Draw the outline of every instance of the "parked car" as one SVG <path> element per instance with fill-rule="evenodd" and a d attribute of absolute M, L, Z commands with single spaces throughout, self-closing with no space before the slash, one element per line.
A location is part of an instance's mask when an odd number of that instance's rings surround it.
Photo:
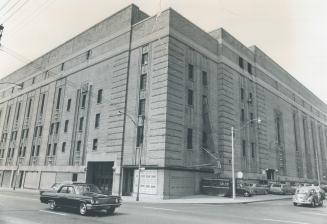
<path fill-rule="evenodd" d="M 253 184 L 248 184 L 248 186 L 247 186 L 252 194 L 261 195 L 263 195 L 268 194 L 269 190 L 268 186 L 255 183 L 251 183 Z"/>
<path fill-rule="evenodd" d="M 295 188 L 290 185 L 286 184 L 282 184 L 282 190 L 283 194 L 288 195 L 294 195 L 296 191 L 296 188 Z"/>
<path fill-rule="evenodd" d="M 282 184 L 281 184 L 273 183 L 275 184 L 271 184 L 269 188 L 269 193 L 274 194 L 284 194 L 283 190 L 282 189 Z"/>
<path fill-rule="evenodd" d="M 236 195 L 239 196 L 249 197 L 253 195 L 252 194 L 248 189 L 244 188 L 237 187 L 235 191 Z M 232 190 L 230 187 L 229 189 L 225 194 L 224 196 L 227 197 L 232 197 Z"/>
<path fill-rule="evenodd" d="M 107 214 L 113 214 L 116 208 L 120 206 L 122 201 L 120 196 L 111 196 L 103 194 L 100 189 L 96 186 L 92 184 L 78 183 L 73 183 L 71 184 L 63 184 L 59 187 L 57 191 L 54 190 L 50 191 L 45 191 L 40 193 L 40 199 L 41 203 L 49 204 L 50 209 L 54 210 L 59 207 L 64 208 L 74 208 L 78 209 L 80 214 L 85 216 L 89 211 L 98 210 L 106 210 Z"/>
<path fill-rule="evenodd" d="M 295 194 L 293 197 L 293 204 L 294 206 L 301 205 L 311 205 L 312 207 L 321 206 L 323 205 L 323 200 L 318 191 L 313 187 L 301 187 L 297 189 Z"/>

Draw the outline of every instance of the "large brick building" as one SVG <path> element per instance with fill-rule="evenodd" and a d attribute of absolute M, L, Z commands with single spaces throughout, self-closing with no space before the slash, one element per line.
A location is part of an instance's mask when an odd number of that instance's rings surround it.
<path fill-rule="evenodd" d="M 245 179 L 304 182 L 326 181 L 327 171 L 327 106 L 257 47 L 246 47 L 223 29 L 218 29 L 210 33 L 206 33 L 172 9 L 165 10 L 158 16 L 149 16 L 132 4 L 6 77 L 0 81 L 23 84 L 23 89 L 9 84 L 0 87 L 0 186 L 4 188 L 18 188 L 41 189 L 48 188 L 52 183 L 68 180 L 86 181 L 100 185 L 103 190 L 116 193 L 130 194 L 136 192 L 139 156 L 142 164 L 140 192 L 144 196 L 166 198 L 199 193 L 201 179 L 205 177 L 231 177 L 231 127 L 235 127 L 235 155 L 236 171 L 243 171 Z M 262 123 L 247 122 L 261 117 Z"/>

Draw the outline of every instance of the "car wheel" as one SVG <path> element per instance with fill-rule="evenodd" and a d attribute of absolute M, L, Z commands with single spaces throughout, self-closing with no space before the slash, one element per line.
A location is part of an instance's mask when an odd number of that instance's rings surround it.
<path fill-rule="evenodd" d="M 112 215 L 114 213 L 115 209 L 115 207 L 110 207 L 110 208 L 106 210 L 106 214 L 108 215 Z"/>
<path fill-rule="evenodd" d="M 295 202 L 292 203 L 294 204 L 292 205 L 297 206 L 297 203 Z"/>
<path fill-rule="evenodd" d="M 51 210 L 55 210 L 57 207 L 56 202 L 54 200 L 50 200 L 52 201 L 49 201 L 49 207 Z"/>
<path fill-rule="evenodd" d="M 250 195 L 249 192 L 244 192 L 244 196 L 247 197 L 251 196 Z"/>
<path fill-rule="evenodd" d="M 79 212 L 81 215 L 86 215 L 87 211 L 87 209 L 86 204 L 82 202 L 80 205 Z"/>

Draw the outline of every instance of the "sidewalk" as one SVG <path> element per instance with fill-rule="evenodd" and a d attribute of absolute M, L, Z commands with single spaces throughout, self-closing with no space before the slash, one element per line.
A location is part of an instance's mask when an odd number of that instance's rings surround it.
<path fill-rule="evenodd" d="M 292 197 L 292 195 L 255 195 L 251 197 L 245 197 L 239 196 L 234 199 L 221 196 L 197 195 L 193 195 L 175 199 L 165 199 L 167 200 L 159 199 L 148 198 L 140 196 L 140 200 L 141 201 L 137 202 L 135 197 L 129 196 L 122 196 L 123 202 L 132 203 L 138 203 L 142 202 L 147 203 L 154 203 L 177 204 L 245 204 L 252 203 L 269 201 L 284 200 L 290 200 Z M 35 196 L 39 196 L 39 190 L 19 189 L 14 190 L 9 188 L 0 188 L 0 192 L 9 192 L 13 193 L 15 192 L 21 194 L 27 194 Z"/>
<path fill-rule="evenodd" d="M 292 195 L 257 195 L 250 197 L 243 197 L 239 196 L 234 200 L 231 198 L 220 196 L 196 195 L 191 195 L 193 196 L 182 197 L 184 198 L 172 199 L 165 199 L 167 200 L 158 199 L 142 198 L 142 196 L 140 196 L 140 202 L 152 203 L 156 203 L 179 204 L 246 204 L 251 203 L 268 201 L 285 200 L 290 200 L 292 197 Z M 122 196 L 123 202 L 136 202 L 136 198 L 135 197 L 127 196 Z"/>

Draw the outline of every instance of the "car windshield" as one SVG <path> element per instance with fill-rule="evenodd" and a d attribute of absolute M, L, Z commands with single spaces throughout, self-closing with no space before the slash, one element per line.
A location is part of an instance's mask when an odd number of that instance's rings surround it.
<path fill-rule="evenodd" d="M 279 184 L 274 184 L 271 186 L 276 187 L 281 187 L 281 185 Z"/>
<path fill-rule="evenodd" d="M 305 188 L 299 188 L 296 193 L 299 194 L 305 194 L 309 193 L 309 189 Z"/>
<path fill-rule="evenodd" d="M 102 193 L 100 189 L 97 186 L 93 185 L 78 185 L 75 187 L 76 193 L 77 194 L 93 193 L 97 193 L 101 194 Z"/>

